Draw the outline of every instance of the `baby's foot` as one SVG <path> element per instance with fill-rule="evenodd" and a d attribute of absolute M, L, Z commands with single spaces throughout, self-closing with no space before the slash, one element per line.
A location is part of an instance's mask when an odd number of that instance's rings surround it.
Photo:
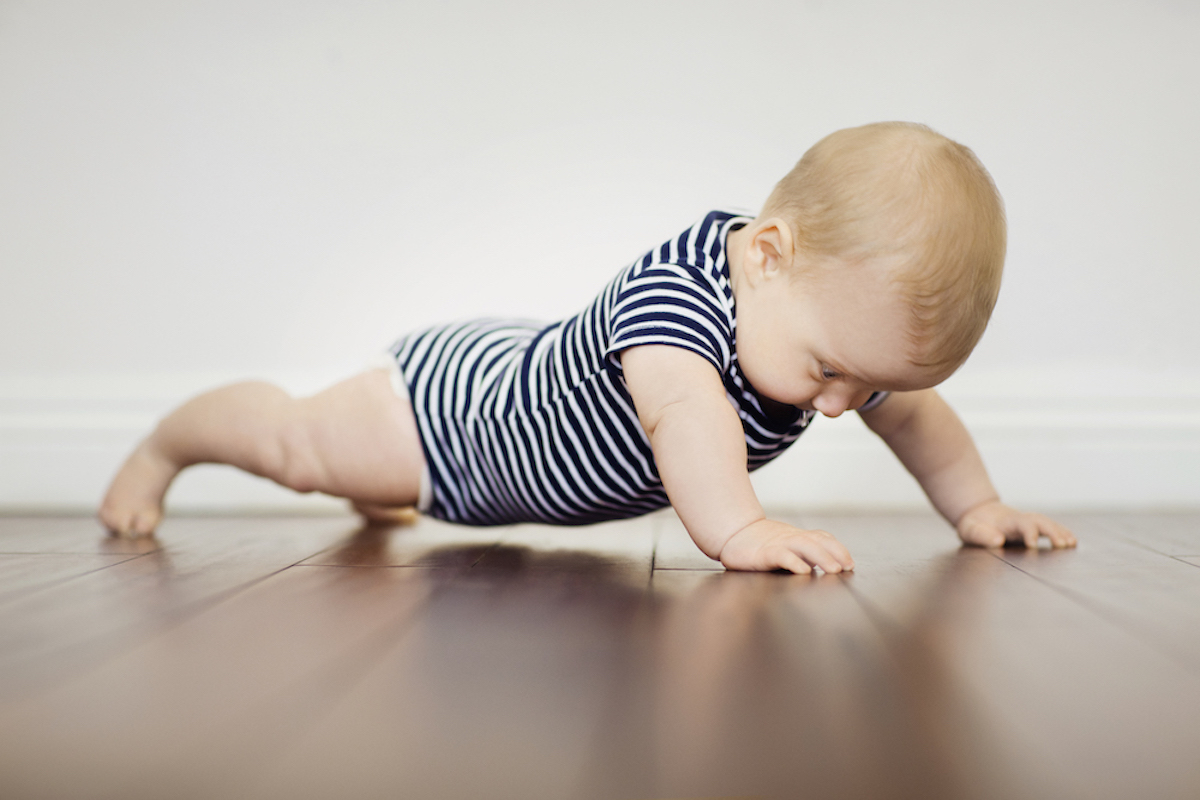
<path fill-rule="evenodd" d="M 179 469 L 174 463 L 157 451 L 149 438 L 140 444 L 122 466 L 110 485 L 98 513 L 99 518 L 111 532 L 125 536 L 149 535 L 153 533 L 161 520 L 163 512 L 162 505 L 166 491 Z"/>

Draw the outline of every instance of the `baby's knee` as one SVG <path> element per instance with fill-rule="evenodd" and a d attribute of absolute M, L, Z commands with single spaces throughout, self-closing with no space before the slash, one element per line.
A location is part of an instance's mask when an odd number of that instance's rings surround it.
<path fill-rule="evenodd" d="M 322 490 L 326 482 L 326 476 L 309 424 L 300 413 L 292 414 L 281 423 L 271 457 L 273 474 L 269 475 L 274 481 L 297 492 L 306 493 Z"/>

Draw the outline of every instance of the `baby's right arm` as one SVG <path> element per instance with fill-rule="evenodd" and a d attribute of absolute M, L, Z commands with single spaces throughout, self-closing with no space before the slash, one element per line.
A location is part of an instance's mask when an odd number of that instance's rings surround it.
<path fill-rule="evenodd" d="M 826 532 L 805 530 L 767 519 L 751 485 L 747 469 L 747 452 L 742 424 L 727 397 L 720 376 L 703 357 L 681 348 L 667 345 L 646 345 L 629 348 L 620 354 L 625 379 L 640 420 L 650 440 L 659 474 L 671 503 L 699 548 L 729 569 L 750 570 L 786 569 L 798 573 L 809 573 L 814 565 L 829 573 L 853 569 L 853 561 L 844 547 Z"/>

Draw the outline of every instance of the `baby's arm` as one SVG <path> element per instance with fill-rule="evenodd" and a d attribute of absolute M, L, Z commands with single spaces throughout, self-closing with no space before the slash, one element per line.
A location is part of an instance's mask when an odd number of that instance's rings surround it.
<path fill-rule="evenodd" d="M 1017 511 L 1000 502 L 973 441 L 957 415 L 932 388 L 916 392 L 894 393 L 876 408 L 862 414 L 865 423 L 881 437 L 918 481 L 936 509 L 955 526 L 961 539 L 968 544 L 999 547 L 1007 540 L 1024 542 L 1027 547 L 1036 547 L 1040 536 L 1046 536 L 1054 547 L 1075 547 L 1076 539 L 1064 526 L 1042 515 Z"/>
<path fill-rule="evenodd" d="M 787 569 L 797 573 L 809 573 L 814 565 L 829 573 L 853 569 L 853 561 L 844 547 L 825 531 L 809 531 L 767 519 L 750 483 L 747 468 L 747 451 L 741 422 L 727 398 L 719 374 L 705 359 L 685 349 L 667 345 L 645 345 L 623 350 L 621 357 L 626 383 L 652 447 L 661 480 L 675 510 L 699 548 L 731 570 Z"/>

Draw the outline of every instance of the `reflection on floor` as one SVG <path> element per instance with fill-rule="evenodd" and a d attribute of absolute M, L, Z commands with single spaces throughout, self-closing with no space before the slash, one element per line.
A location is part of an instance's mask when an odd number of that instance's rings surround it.
<path fill-rule="evenodd" d="M 249 798 L 407 797 L 436 798 L 1143 798 L 1200 797 L 1200 514 L 1067 515 L 1082 544 L 1075 552 L 960 549 L 950 529 L 931 516 L 798 516 L 794 523 L 830 530 L 852 550 L 859 568 L 849 577 L 725 573 L 696 550 L 670 511 L 638 520 L 570 530 L 531 526 L 474 530 L 425 520 L 403 528 L 360 528 L 351 518 L 169 518 L 155 540 L 115 540 L 86 518 L 0 517 L 0 797 Z"/>

